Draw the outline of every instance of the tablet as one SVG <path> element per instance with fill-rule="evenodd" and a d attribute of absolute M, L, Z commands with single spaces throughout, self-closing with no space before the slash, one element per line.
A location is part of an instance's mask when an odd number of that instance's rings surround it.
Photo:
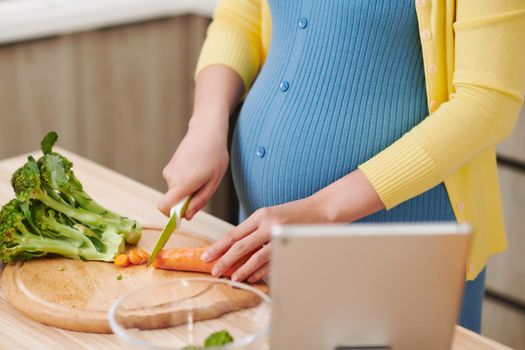
<path fill-rule="evenodd" d="M 391 349 L 414 350 L 450 349 L 455 325 L 458 319 L 465 279 L 466 258 L 471 230 L 471 226 L 448 223 L 420 223 L 412 224 L 295 225 L 274 227 L 272 234 L 272 255 L 270 281 L 272 300 L 271 350 Z"/>

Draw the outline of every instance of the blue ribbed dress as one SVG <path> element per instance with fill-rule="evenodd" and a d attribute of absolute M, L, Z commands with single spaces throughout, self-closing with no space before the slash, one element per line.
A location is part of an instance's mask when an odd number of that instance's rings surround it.
<path fill-rule="evenodd" d="M 246 98 L 235 129 L 232 145 L 232 171 L 241 209 L 240 218 L 244 218 L 259 208 L 280 204 L 309 196 L 356 169 L 359 165 L 383 150 L 424 119 L 428 114 L 425 80 L 414 0 L 310 0 L 304 1 L 270 0 L 272 23 L 271 46 L 265 64 Z M 444 185 L 440 185 L 388 211 L 382 211 L 361 220 L 368 222 L 433 221 L 449 221 L 455 219 Z"/>

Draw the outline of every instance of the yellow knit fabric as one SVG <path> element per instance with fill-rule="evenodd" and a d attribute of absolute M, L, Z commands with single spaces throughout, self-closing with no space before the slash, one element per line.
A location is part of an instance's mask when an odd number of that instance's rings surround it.
<path fill-rule="evenodd" d="M 506 249 L 506 244 L 494 146 L 510 134 L 516 122 L 522 105 L 525 88 L 525 0 L 480 1 L 476 0 L 415 0 L 423 54 L 429 110 L 429 116 L 400 139 L 359 167 L 367 177 L 388 209 L 418 195 L 444 181 L 458 222 L 469 222 L 476 230 L 471 243 L 466 271 L 467 280 L 473 280 L 484 267 L 490 256 Z M 270 42 L 271 22 L 267 0 L 221 0 L 218 5 L 198 62 L 197 72 L 210 65 L 221 64 L 229 66 L 241 76 L 247 91 L 253 82 L 267 54 Z"/>

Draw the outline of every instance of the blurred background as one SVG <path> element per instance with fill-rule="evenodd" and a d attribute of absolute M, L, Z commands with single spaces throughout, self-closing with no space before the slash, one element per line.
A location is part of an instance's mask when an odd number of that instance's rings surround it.
<path fill-rule="evenodd" d="M 196 62 L 215 4 L 215 0 L 0 0 L 0 160 L 37 149 L 41 138 L 47 131 L 56 130 L 60 136 L 59 146 L 65 148 L 161 191 L 166 189 L 160 172 L 184 135 L 191 112 L 193 96 L 193 75 Z M 487 270 L 487 288 L 484 309 L 483 334 L 517 349 L 525 349 L 525 117 L 523 112 L 514 134 L 498 148 L 499 170 L 508 234 L 509 250 L 491 260 Z M 206 210 L 235 224 L 236 207 L 231 179 L 228 175 Z"/>

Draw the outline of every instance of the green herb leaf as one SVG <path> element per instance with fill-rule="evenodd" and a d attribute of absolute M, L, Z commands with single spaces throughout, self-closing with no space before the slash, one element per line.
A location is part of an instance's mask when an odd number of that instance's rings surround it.
<path fill-rule="evenodd" d="M 56 132 L 52 131 L 53 132 L 50 132 L 45 136 L 41 142 L 41 149 L 44 154 L 48 154 L 52 152 L 52 148 L 56 142 L 58 138 L 58 136 Z"/>
<path fill-rule="evenodd" d="M 123 278 L 124 277 L 120 274 L 116 276 L 116 280 L 122 280 Z"/>
<path fill-rule="evenodd" d="M 222 331 L 216 332 L 207 337 L 204 344 L 205 348 L 210 347 L 224 345 L 233 342 L 233 338 L 227 331 L 223 330 Z"/>

